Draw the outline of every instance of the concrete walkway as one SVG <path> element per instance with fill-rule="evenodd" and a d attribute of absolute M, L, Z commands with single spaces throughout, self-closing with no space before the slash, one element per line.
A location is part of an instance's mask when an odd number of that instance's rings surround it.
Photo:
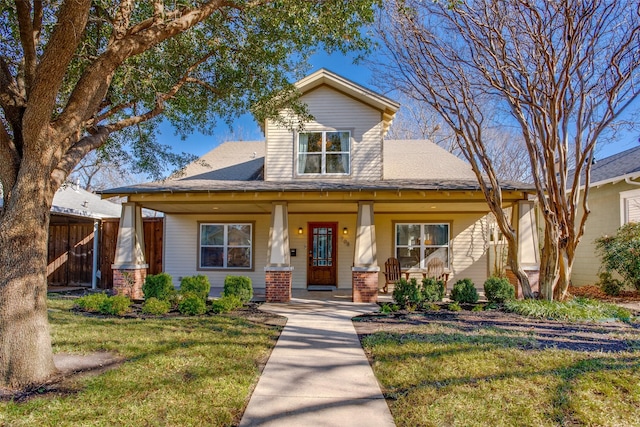
<path fill-rule="evenodd" d="M 254 391 L 239 426 L 312 426 L 316 427 L 331 426 L 395 426 L 393 419 L 359 341 L 350 319 L 360 313 L 375 311 L 379 306 L 372 304 L 356 304 L 345 302 L 294 299 L 288 304 L 264 304 L 261 309 L 287 317 L 288 321 L 275 347 Z"/>

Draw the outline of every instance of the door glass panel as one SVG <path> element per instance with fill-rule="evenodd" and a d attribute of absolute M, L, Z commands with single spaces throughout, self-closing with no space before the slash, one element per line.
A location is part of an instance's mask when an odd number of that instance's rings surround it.
<path fill-rule="evenodd" d="M 312 265 L 321 267 L 330 266 L 332 265 L 332 228 L 320 227 L 314 227 L 312 231 L 313 235 L 312 260 Z"/>

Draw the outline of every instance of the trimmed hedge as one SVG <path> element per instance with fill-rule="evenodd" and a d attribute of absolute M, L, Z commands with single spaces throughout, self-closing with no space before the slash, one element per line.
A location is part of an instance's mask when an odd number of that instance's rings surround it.
<path fill-rule="evenodd" d="M 146 276 L 142 289 L 145 299 L 154 298 L 165 301 L 170 301 L 175 297 L 176 293 L 171 275 L 167 273 L 162 273 L 155 275 L 150 275 Z"/>
<path fill-rule="evenodd" d="M 479 300 L 479 295 L 476 289 L 474 284 L 470 279 L 466 278 L 458 281 L 454 284 L 453 289 L 451 293 L 451 299 L 457 302 L 462 303 L 475 303 Z"/>
<path fill-rule="evenodd" d="M 509 279 L 494 276 L 487 279 L 484 284 L 484 290 L 486 298 L 490 302 L 503 303 L 506 301 L 515 299 L 515 289 L 508 280 Z"/>
<path fill-rule="evenodd" d="M 229 297 L 234 296 L 239 298 L 242 303 L 246 303 L 250 301 L 253 296 L 252 282 L 250 278 L 246 276 L 229 276 L 231 275 L 225 277 L 224 284 L 224 289 L 222 295 L 224 297 Z"/>
<path fill-rule="evenodd" d="M 203 301 L 207 300 L 210 290 L 211 285 L 207 276 L 201 275 L 191 276 L 183 277 L 180 284 L 180 293 L 185 294 L 192 293 L 198 295 Z"/>
<path fill-rule="evenodd" d="M 178 304 L 178 310 L 181 314 L 186 315 L 200 315 L 206 313 L 206 305 L 205 301 L 200 294 L 193 292 L 183 292 L 180 300 Z"/>

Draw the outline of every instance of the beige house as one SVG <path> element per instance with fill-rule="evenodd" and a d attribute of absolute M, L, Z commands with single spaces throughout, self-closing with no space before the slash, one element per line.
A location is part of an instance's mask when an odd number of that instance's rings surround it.
<path fill-rule="evenodd" d="M 302 131 L 292 130 L 271 121 L 264 122 L 265 142 L 228 142 L 219 146 L 188 167 L 181 176 L 162 181 L 108 190 L 105 194 L 127 196 L 128 202 L 123 209 L 122 241 L 114 269 L 129 278 L 140 278 L 145 264 L 140 255 L 140 233 L 136 226 L 141 206 L 164 212 L 164 268 L 176 281 L 187 275 L 206 274 L 213 285 L 221 285 L 227 275 L 245 275 L 251 278 L 255 288 L 264 288 L 267 301 L 289 301 L 292 289 L 351 289 L 354 301 L 375 301 L 384 283 L 384 263 L 390 256 L 399 259 L 403 270 L 419 278 L 432 257 L 441 257 L 449 273 L 449 284 L 468 276 L 480 289 L 490 273 L 488 208 L 469 165 L 430 141 L 384 140 L 385 135 L 399 107 L 398 103 L 323 69 L 295 83 L 315 120 L 305 124 Z M 514 223 L 521 231 L 522 254 L 535 253 L 528 194 L 533 188 L 521 183 L 504 183 L 504 205 L 514 207 Z"/>
<path fill-rule="evenodd" d="M 636 147 L 600 160 L 592 166 L 589 200 L 590 213 L 586 225 L 585 233 L 577 250 L 572 275 L 572 284 L 578 286 L 594 284 L 599 280 L 598 276 L 601 260 L 596 251 L 595 240 L 604 235 L 613 235 L 620 226 L 630 222 L 640 222 L 640 147 Z"/>

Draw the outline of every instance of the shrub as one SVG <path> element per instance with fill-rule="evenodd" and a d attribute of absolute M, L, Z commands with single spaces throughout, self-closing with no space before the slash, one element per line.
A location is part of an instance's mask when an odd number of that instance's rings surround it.
<path fill-rule="evenodd" d="M 396 282 L 392 295 L 394 301 L 399 307 L 404 309 L 412 306 L 414 307 L 420 304 L 422 300 L 421 292 L 414 277 L 408 281 L 403 278 Z"/>
<path fill-rule="evenodd" d="M 234 295 L 225 295 L 220 298 L 213 301 L 212 304 L 212 310 L 216 313 L 224 313 L 232 311 L 235 309 L 243 306 L 243 301 L 238 296 Z"/>
<path fill-rule="evenodd" d="M 449 304 L 448 304 L 447 308 L 451 311 L 461 311 L 462 309 L 458 302 L 453 302 Z"/>
<path fill-rule="evenodd" d="M 253 292 L 251 278 L 244 276 L 226 276 L 224 281 L 224 285 L 223 296 L 235 296 L 239 298 L 243 303 L 249 302 L 253 296 Z"/>
<path fill-rule="evenodd" d="M 515 298 L 515 289 L 507 279 L 493 276 L 487 279 L 484 284 L 484 292 L 489 302 L 504 303 L 504 302 Z"/>
<path fill-rule="evenodd" d="M 117 315 L 119 316 L 123 315 L 129 311 L 131 304 L 131 300 L 127 296 L 121 295 L 117 295 L 106 298 L 100 308 L 100 313 L 104 314 Z"/>
<path fill-rule="evenodd" d="M 530 317 L 556 320 L 575 321 L 597 321 L 615 319 L 628 323 L 631 319 L 631 312 L 625 308 L 610 304 L 586 298 L 577 297 L 564 302 L 526 299 L 509 301 L 505 303 L 504 308 L 507 311 Z"/>
<path fill-rule="evenodd" d="M 184 277 L 181 281 L 180 288 L 180 292 L 183 294 L 192 293 L 198 295 L 205 302 L 210 292 L 210 283 L 207 276 L 201 275 L 196 275 L 194 276 L 190 276 Z"/>
<path fill-rule="evenodd" d="M 422 283 L 421 296 L 423 301 L 431 302 L 435 302 L 443 300 L 444 295 L 444 282 L 441 280 L 437 280 L 434 278 L 423 278 Z"/>
<path fill-rule="evenodd" d="M 604 269 L 608 271 L 616 271 L 623 277 L 624 281 L 633 285 L 636 289 L 640 291 L 640 223 L 629 223 L 618 228 L 616 235 L 611 237 L 605 236 L 595 240 L 596 247 L 602 257 L 603 265 Z"/>
<path fill-rule="evenodd" d="M 142 312 L 145 314 L 157 315 L 161 315 L 165 314 L 169 311 L 170 307 L 170 302 L 162 300 L 155 297 L 151 297 L 146 299 L 142 307 Z"/>
<path fill-rule="evenodd" d="M 206 305 L 205 301 L 200 294 L 192 292 L 183 292 L 180 300 L 178 304 L 178 310 L 181 314 L 186 315 L 200 315 L 206 313 Z"/>
<path fill-rule="evenodd" d="M 381 313 L 386 314 L 387 314 L 398 311 L 399 309 L 398 305 L 395 304 L 385 303 L 381 305 L 380 308 Z"/>
<path fill-rule="evenodd" d="M 613 296 L 618 296 L 624 285 L 618 280 L 612 277 L 612 273 L 608 271 L 604 271 L 599 274 L 600 280 L 598 284 L 600 288 L 606 295 Z"/>
<path fill-rule="evenodd" d="M 466 278 L 458 281 L 454 284 L 453 289 L 451 293 L 451 299 L 457 302 L 462 303 L 475 303 L 478 301 L 479 297 L 477 290 L 476 290 L 473 282 L 470 279 Z"/>
<path fill-rule="evenodd" d="M 75 306 L 85 311 L 92 312 L 99 312 L 105 300 L 110 297 L 104 293 L 96 293 L 81 297 L 75 300 Z"/>
<path fill-rule="evenodd" d="M 146 276 L 142 289 L 145 299 L 154 298 L 165 301 L 171 301 L 176 294 L 176 291 L 173 285 L 171 274 L 163 273 L 155 275 L 150 275 Z"/>

